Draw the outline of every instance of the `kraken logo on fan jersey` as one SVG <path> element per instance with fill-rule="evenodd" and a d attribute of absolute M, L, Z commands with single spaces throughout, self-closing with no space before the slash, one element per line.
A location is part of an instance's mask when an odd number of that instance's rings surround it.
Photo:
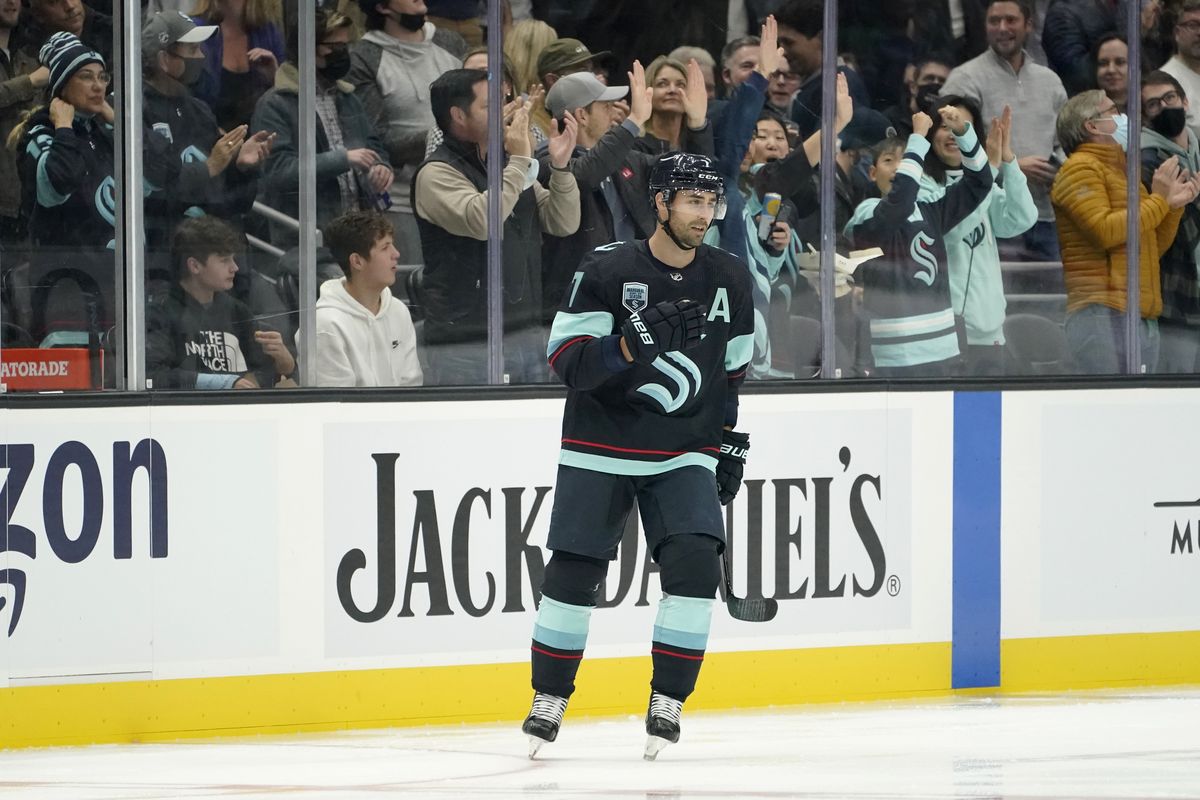
<path fill-rule="evenodd" d="M 914 274 L 915 278 L 928 286 L 932 286 L 938 273 L 938 264 L 936 258 L 928 249 L 936 243 L 929 235 L 922 231 L 917 233 L 910 244 L 910 254 L 914 261 L 923 266 Z"/>
<path fill-rule="evenodd" d="M 669 351 L 661 354 L 650 364 L 670 380 L 674 387 L 673 391 L 662 384 L 649 382 L 639 387 L 636 391 L 654 400 L 664 413 L 670 414 L 680 409 L 693 397 L 699 393 L 702 383 L 702 376 L 699 368 L 690 358 L 678 351 Z"/>

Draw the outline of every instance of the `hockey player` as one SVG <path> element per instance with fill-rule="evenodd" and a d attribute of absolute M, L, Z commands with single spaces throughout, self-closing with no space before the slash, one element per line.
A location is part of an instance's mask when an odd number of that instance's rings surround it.
<path fill-rule="evenodd" d="M 549 364 L 570 389 L 564 415 L 561 456 L 547 547 L 553 552 L 545 571 L 532 645 L 533 706 L 522 730 L 530 736 L 530 758 L 544 743 L 555 740 L 584 650 L 590 617 L 636 498 L 650 552 L 660 568 L 662 590 L 651 648 L 653 672 L 646 722 L 646 759 L 679 738 L 682 705 L 694 689 L 703 658 L 725 540 L 720 503 L 729 503 L 740 487 L 749 435 L 732 430 L 737 422 L 737 394 L 753 350 L 753 309 L 746 266 L 727 252 L 701 244 L 707 229 L 724 211 L 724 183 L 709 157 L 676 153 L 663 156 L 652 169 L 649 185 L 658 226 L 649 240 L 608 244 L 588 254 L 573 277 L 553 322 L 548 349 Z"/>

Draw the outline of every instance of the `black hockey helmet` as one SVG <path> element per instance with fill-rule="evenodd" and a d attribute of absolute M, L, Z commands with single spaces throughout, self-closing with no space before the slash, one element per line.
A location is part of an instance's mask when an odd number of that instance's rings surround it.
<path fill-rule="evenodd" d="M 676 152 L 672 152 L 660 157 L 652 169 L 649 182 L 652 204 L 654 195 L 660 192 L 664 193 L 664 202 L 669 206 L 676 190 L 689 190 L 715 193 L 717 199 L 714 220 L 724 219 L 726 207 L 724 181 L 715 166 L 714 161 L 710 156 Z"/>

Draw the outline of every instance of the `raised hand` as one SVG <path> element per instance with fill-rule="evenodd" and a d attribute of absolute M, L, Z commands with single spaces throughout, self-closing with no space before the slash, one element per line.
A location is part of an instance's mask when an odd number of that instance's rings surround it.
<path fill-rule="evenodd" d="M 269 157 L 276 136 L 274 132 L 260 131 L 244 141 L 238 152 L 236 163 L 239 169 L 243 171 L 251 171 L 261 167 Z"/>
<path fill-rule="evenodd" d="M 248 125 L 240 125 L 221 136 L 213 146 L 208 158 L 207 165 L 209 174 L 214 177 L 220 174 L 238 157 L 239 151 L 245 140 L 248 129 Z"/>
<path fill-rule="evenodd" d="M 847 79 L 844 73 L 838 72 L 836 79 L 836 97 L 835 126 L 838 133 L 842 132 L 852 119 L 854 111 L 853 100 L 850 93 Z"/>
<path fill-rule="evenodd" d="M 529 123 L 529 106 L 527 101 L 515 110 L 510 120 L 506 122 L 505 139 L 504 144 L 506 152 L 511 156 L 517 156 L 530 157 L 532 152 L 532 145 L 530 140 Z"/>
<path fill-rule="evenodd" d="M 1157 194 L 1165 199 L 1170 203 L 1172 190 L 1181 174 L 1181 170 L 1178 157 L 1172 156 L 1161 163 L 1152 176 L 1151 185 L 1152 193 Z"/>
<path fill-rule="evenodd" d="M 1003 162 L 1010 163 L 1015 160 L 1015 155 L 1011 145 L 1012 119 L 1012 112 L 1011 107 L 1006 105 L 1003 111 L 1000 119 L 1000 123 L 1003 135 L 1002 138 L 1002 151 L 1001 155 Z"/>
<path fill-rule="evenodd" d="M 984 149 L 988 159 L 989 164 L 994 168 L 998 167 L 1002 158 L 1003 144 L 1003 132 L 1001 118 L 992 118 L 984 145 Z"/>
<path fill-rule="evenodd" d="M 918 135 L 923 137 L 927 136 L 933 125 L 932 118 L 927 114 L 923 112 L 918 112 L 912 116 L 912 122 L 913 132 Z"/>
<path fill-rule="evenodd" d="M 551 134 L 548 140 L 548 150 L 552 167 L 559 169 L 564 169 L 568 166 L 577 142 L 578 130 L 578 123 L 572 114 L 568 111 L 563 113 L 563 126 L 560 131 L 557 119 L 550 122 Z"/>
<path fill-rule="evenodd" d="M 702 128 L 706 121 L 708 102 L 707 90 L 701 69 L 695 58 L 689 60 L 687 68 L 687 84 L 683 99 L 683 104 L 688 120 L 688 126 L 693 129 Z"/>
<path fill-rule="evenodd" d="M 652 105 L 653 89 L 646 85 L 645 71 L 640 61 L 634 60 L 633 69 L 628 73 L 630 89 L 630 109 L 628 117 L 643 130 L 652 113 Z"/>
<path fill-rule="evenodd" d="M 947 105 L 940 108 L 938 112 L 941 117 L 943 122 L 948 126 L 954 135 L 959 136 L 965 134 L 968 124 L 965 115 L 956 107 Z"/>
<path fill-rule="evenodd" d="M 248 51 L 247 57 L 251 67 L 265 74 L 274 74 L 278 67 L 278 62 L 276 57 L 273 52 L 265 48 L 253 48 Z"/>
<path fill-rule="evenodd" d="M 75 107 L 63 99 L 57 97 L 51 100 L 49 109 L 51 120 L 55 128 L 68 128 L 72 127 L 75 114 Z"/>
<path fill-rule="evenodd" d="M 785 58 L 783 49 L 778 46 L 778 32 L 777 23 L 773 15 L 769 15 L 763 23 L 760 35 L 759 60 L 757 71 L 769 80 L 771 75 L 778 69 L 779 64 L 784 62 Z"/>

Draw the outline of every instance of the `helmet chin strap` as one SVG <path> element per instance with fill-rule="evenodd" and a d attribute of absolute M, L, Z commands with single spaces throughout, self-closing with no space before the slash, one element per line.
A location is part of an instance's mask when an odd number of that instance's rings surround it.
<path fill-rule="evenodd" d="M 673 231 L 670 226 L 671 212 L 670 207 L 668 207 L 666 220 L 659 220 L 659 223 L 668 237 L 673 241 L 676 246 L 685 251 L 689 251 L 697 248 L 692 245 L 687 245 L 680 240 Z"/>

